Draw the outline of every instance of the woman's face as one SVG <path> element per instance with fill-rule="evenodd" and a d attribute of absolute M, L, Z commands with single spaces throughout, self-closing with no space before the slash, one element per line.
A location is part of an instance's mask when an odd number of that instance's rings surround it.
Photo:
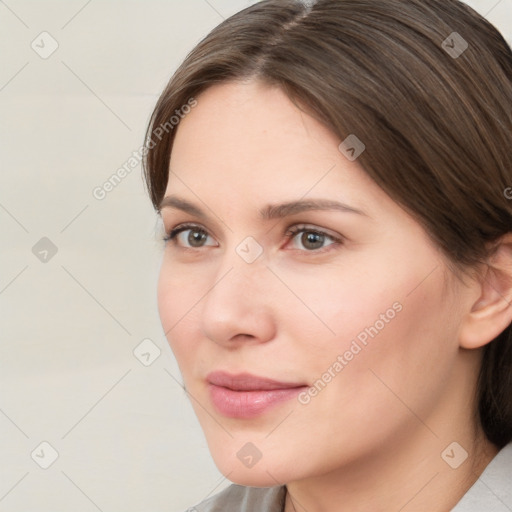
<path fill-rule="evenodd" d="M 462 285 L 447 271 L 446 262 L 419 225 L 366 176 L 356 160 L 350 161 L 338 147 L 341 141 L 322 125 L 296 108 L 280 90 L 251 82 L 243 84 L 226 83 L 210 88 L 197 98 L 199 104 L 180 122 L 171 157 L 170 174 L 162 216 L 166 231 L 181 230 L 166 243 L 157 293 L 163 327 L 179 365 L 188 392 L 219 470 L 231 480 L 245 485 L 271 486 L 325 473 L 432 434 L 428 428 L 450 411 L 451 390 L 460 379 L 458 334 L 465 297 Z"/>

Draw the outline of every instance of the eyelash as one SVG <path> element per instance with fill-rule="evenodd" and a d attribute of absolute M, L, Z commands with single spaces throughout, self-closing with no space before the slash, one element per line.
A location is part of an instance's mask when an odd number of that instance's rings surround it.
<path fill-rule="evenodd" d="M 166 244 L 169 242 L 174 240 L 178 234 L 189 229 L 193 229 L 207 233 L 205 229 L 200 226 L 195 224 L 186 223 L 180 225 L 173 229 L 169 232 L 164 235 L 163 240 Z"/>
<path fill-rule="evenodd" d="M 316 254 L 324 252 L 328 250 L 333 246 L 338 245 L 343 243 L 343 238 L 331 235 L 320 229 L 303 224 L 299 224 L 290 228 L 286 231 L 285 235 L 288 240 L 293 240 L 297 234 L 305 232 L 311 233 L 322 236 L 333 242 L 323 248 L 310 250 L 300 249 L 303 252 L 316 253 Z M 186 223 L 180 225 L 173 229 L 162 238 L 165 244 L 169 242 L 175 242 L 176 237 L 182 232 L 191 229 L 203 232 L 210 236 L 206 229 L 196 224 Z M 193 250 L 197 248 L 189 247 L 180 247 L 183 249 Z"/>

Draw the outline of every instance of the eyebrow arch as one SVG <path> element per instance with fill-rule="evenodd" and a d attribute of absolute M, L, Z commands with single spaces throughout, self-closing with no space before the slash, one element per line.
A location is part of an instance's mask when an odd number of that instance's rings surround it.
<path fill-rule="evenodd" d="M 259 210 L 260 216 L 263 220 L 269 220 L 282 218 L 307 211 L 322 210 L 331 210 L 368 216 L 366 212 L 343 203 L 337 201 L 321 199 L 313 199 L 309 200 L 298 200 L 275 205 L 268 205 L 264 208 Z M 175 196 L 165 196 L 159 206 L 159 212 L 164 208 L 168 207 L 181 210 L 199 218 L 206 219 L 207 215 L 198 207 L 186 200 Z"/>
<path fill-rule="evenodd" d="M 321 199 L 313 199 L 309 200 L 298 200 L 276 205 L 269 205 L 260 211 L 260 216 L 266 220 L 281 218 L 312 210 L 328 210 L 340 211 L 346 213 L 351 213 L 368 216 L 365 212 L 361 210 L 337 201 Z"/>
<path fill-rule="evenodd" d="M 181 210 L 193 216 L 204 219 L 208 216 L 203 211 L 194 205 L 188 201 L 180 198 L 176 196 L 166 196 L 161 201 L 158 208 L 158 213 L 164 208 L 171 208 Z"/>

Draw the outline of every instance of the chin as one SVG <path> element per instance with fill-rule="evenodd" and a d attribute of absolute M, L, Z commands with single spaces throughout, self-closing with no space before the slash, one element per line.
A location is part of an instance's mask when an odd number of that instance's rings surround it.
<path fill-rule="evenodd" d="M 233 468 L 225 472 L 221 471 L 224 476 L 233 483 L 244 486 L 255 487 L 273 487 L 279 485 L 283 485 L 283 483 L 271 470 L 267 473 L 268 468 L 264 467 L 257 469 L 254 467 L 250 469 L 237 469 L 233 470 Z"/>
<path fill-rule="evenodd" d="M 264 454 L 252 466 L 246 467 L 243 458 L 243 453 L 238 452 L 235 456 L 222 452 L 222 448 L 212 452 L 214 462 L 219 471 L 229 480 L 234 483 L 240 485 L 254 487 L 272 487 L 285 484 L 293 477 L 283 461 L 276 460 L 271 457 L 266 458 Z M 247 464 L 251 464 L 248 460 Z"/>

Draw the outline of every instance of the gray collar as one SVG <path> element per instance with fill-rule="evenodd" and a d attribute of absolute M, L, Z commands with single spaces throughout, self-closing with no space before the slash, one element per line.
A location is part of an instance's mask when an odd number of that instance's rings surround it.
<path fill-rule="evenodd" d="M 478 479 L 453 509 L 452 512 L 512 512 L 512 443 L 509 443 L 495 456 L 487 466 Z"/>

